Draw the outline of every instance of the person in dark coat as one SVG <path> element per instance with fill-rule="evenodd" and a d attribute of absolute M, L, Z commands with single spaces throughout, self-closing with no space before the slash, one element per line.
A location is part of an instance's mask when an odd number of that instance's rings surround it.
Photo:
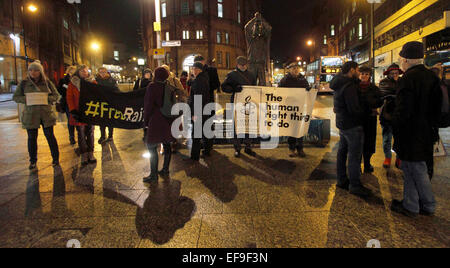
<path fill-rule="evenodd" d="M 441 111 L 442 99 L 442 94 L 438 77 L 423 65 L 424 47 L 421 42 L 409 42 L 403 46 L 400 56 L 401 68 L 406 71 L 399 84 L 396 101 L 396 105 L 392 122 L 394 130 L 394 149 L 401 161 L 401 168 L 404 173 L 404 201 L 393 200 L 391 207 L 392 210 L 410 217 L 415 217 L 420 213 L 424 215 L 433 215 L 436 208 L 436 203 L 428 173 L 426 161 L 433 153 L 434 143 L 438 140 L 437 121 Z"/>
<path fill-rule="evenodd" d="M 363 126 L 364 132 L 364 145 L 363 149 L 364 169 L 364 173 L 373 173 L 374 169 L 371 163 L 371 159 L 376 150 L 377 125 L 377 121 L 378 109 L 382 106 L 383 102 L 379 88 L 370 82 L 371 80 L 371 76 L 372 70 L 368 67 L 364 66 L 360 68 L 360 80 L 361 80 L 359 88 L 360 100 L 361 105 L 364 112 Z"/>
<path fill-rule="evenodd" d="M 242 92 L 243 88 L 242 86 L 249 85 L 255 86 L 257 82 L 256 79 L 252 73 L 248 71 L 248 63 L 247 58 L 241 56 L 237 58 L 237 65 L 236 69 L 228 74 L 225 80 L 222 85 L 222 90 L 227 93 L 231 93 L 231 103 L 234 103 L 235 95 L 237 93 Z M 243 140 L 245 147 L 245 153 L 254 157 L 256 154 L 252 149 L 252 140 L 247 136 Z M 240 157 L 241 153 L 241 148 L 242 140 L 238 138 L 236 134 L 233 141 L 235 152 L 235 157 Z"/>
<path fill-rule="evenodd" d="M 337 170 L 338 180 L 337 187 L 342 189 L 349 190 L 351 194 L 365 198 L 371 194 L 371 191 L 363 186 L 360 180 L 361 174 L 361 160 L 364 142 L 364 131 L 363 126 L 364 112 L 360 102 L 358 91 L 359 91 L 359 68 L 357 63 L 351 61 L 344 64 L 342 68 L 342 73 L 334 77 L 329 86 L 335 91 L 334 98 L 334 111 L 336 114 L 336 124 L 340 134 L 339 149 L 337 155 Z M 348 164 L 349 176 L 347 176 L 347 158 Z"/>
<path fill-rule="evenodd" d="M 69 140 L 71 145 L 75 145 L 76 144 L 75 137 L 75 127 L 71 125 L 70 124 L 70 113 L 67 102 L 66 98 L 67 94 L 67 90 L 70 83 L 71 78 L 76 71 L 77 68 L 74 66 L 69 66 L 66 71 L 66 75 L 59 82 L 58 87 L 57 89 L 60 95 L 61 95 L 60 104 L 63 110 L 66 114 L 67 118 L 69 135 Z"/>
<path fill-rule="evenodd" d="M 146 89 L 148 85 L 152 82 L 153 78 L 152 71 L 149 69 L 147 68 L 142 71 L 142 77 L 138 79 L 135 83 L 133 90 Z"/>
<path fill-rule="evenodd" d="M 300 72 L 300 67 L 296 61 L 287 66 L 288 73 L 280 82 L 279 87 L 286 88 L 305 88 L 308 92 L 311 88 L 309 84 L 305 78 Z M 290 153 L 289 157 L 307 157 L 303 149 L 304 137 L 298 138 L 293 137 L 289 137 L 288 141 Z"/>
<path fill-rule="evenodd" d="M 210 156 L 212 148 L 212 139 L 205 138 L 205 134 L 203 131 L 203 127 L 205 123 L 211 116 L 203 115 L 203 110 L 208 103 L 210 103 L 210 98 L 209 79 L 208 74 L 205 70 L 203 65 L 199 62 L 195 62 L 193 67 L 193 71 L 195 78 L 192 82 L 191 89 L 191 93 L 189 99 L 189 104 L 191 111 L 193 123 L 194 125 L 192 131 L 192 139 L 191 160 L 195 161 L 199 161 L 201 148 L 201 143 L 203 140 L 203 149 L 204 147 L 203 156 Z M 201 105 L 195 101 L 195 96 L 201 96 Z M 201 112 L 202 120 L 201 124 L 199 124 L 199 117 L 195 114 Z M 200 109 L 201 111 L 197 111 Z"/>
<path fill-rule="evenodd" d="M 206 60 L 203 56 L 199 55 L 198 55 L 194 58 L 194 62 L 198 62 L 202 63 L 203 67 L 203 71 L 208 74 L 207 75 L 209 79 L 209 83 L 210 95 L 209 93 L 210 98 L 210 102 L 214 102 L 215 100 L 215 92 L 216 90 L 220 90 L 220 85 L 221 87 L 220 80 L 218 74 L 217 68 L 210 66 L 206 65 Z"/>
<path fill-rule="evenodd" d="M 106 68 L 102 67 L 98 69 L 98 75 L 96 76 L 96 80 L 98 84 L 106 87 L 113 91 L 120 91 L 120 90 L 117 83 L 115 79 L 111 77 Z M 112 141 L 113 140 L 113 136 L 114 128 L 109 126 L 108 127 L 108 138 L 106 138 L 106 126 L 100 126 L 101 133 L 101 137 L 98 141 L 99 144 L 102 144 L 108 141 Z"/>
<path fill-rule="evenodd" d="M 171 143 L 176 141 L 172 135 L 171 130 L 171 126 L 173 122 L 173 119 L 169 119 L 163 116 L 161 109 L 163 105 L 163 99 L 166 81 L 170 75 L 163 67 L 158 67 L 155 71 L 155 81 L 150 84 L 149 85 L 146 92 L 144 104 L 144 119 L 145 125 L 148 129 L 146 139 L 147 146 L 150 152 L 150 162 L 151 172 L 148 177 L 144 178 L 144 182 L 153 182 L 158 180 L 158 174 L 166 177 L 169 173 L 169 167 L 172 153 L 171 148 Z M 159 144 L 163 144 L 164 150 L 164 163 L 162 171 L 158 171 L 158 165 L 159 161 L 158 156 L 158 149 Z"/>
<path fill-rule="evenodd" d="M 383 168 L 390 168 L 392 161 L 392 138 L 393 140 L 392 119 L 393 113 L 395 109 L 395 101 L 397 88 L 399 79 L 403 72 L 397 64 L 392 64 L 384 74 L 386 78 L 380 81 L 379 87 L 384 101 L 380 116 L 380 122 L 382 127 L 383 143 L 383 148 L 385 156 L 385 160 L 383 164 Z M 400 162 L 398 158 L 396 161 L 396 165 L 399 169 Z"/>

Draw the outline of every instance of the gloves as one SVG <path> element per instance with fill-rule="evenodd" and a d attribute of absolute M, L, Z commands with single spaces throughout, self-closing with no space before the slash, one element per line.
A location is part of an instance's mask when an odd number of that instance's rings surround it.
<path fill-rule="evenodd" d="M 77 110 L 73 110 L 71 111 L 70 112 L 71 116 L 72 114 L 73 119 L 77 120 L 75 121 L 80 121 L 81 115 L 79 111 Z"/>

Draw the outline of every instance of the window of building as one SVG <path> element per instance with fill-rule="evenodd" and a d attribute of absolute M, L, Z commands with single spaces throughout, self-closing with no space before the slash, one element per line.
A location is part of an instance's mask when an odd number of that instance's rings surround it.
<path fill-rule="evenodd" d="M 76 13 L 77 21 L 77 23 L 80 24 L 80 13 L 78 10 Z"/>
<path fill-rule="evenodd" d="M 221 18 L 225 17 L 224 16 L 223 7 L 223 0 L 217 0 L 218 13 L 218 17 Z"/>
<path fill-rule="evenodd" d="M 183 39 L 187 40 L 190 39 L 189 32 L 190 31 L 184 30 L 183 33 Z"/>
<path fill-rule="evenodd" d="M 114 60 L 119 61 L 120 57 L 119 56 L 119 51 L 114 51 Z"/>
<path fill-rule="evenodd" d="M 230 54 L 228 51 L 226 54 L 226 68 L 229 69 L 230 69 L 231 64 L 230 61 Z"/>
<path fill-rule="evenodd" d="M 225 43 L 228 44 L 230 43 L 229 33 L 227 33 L 229 32 L 225 33 Z"/>
<path fill-rule="evenodd" d="M 223 61 L 222 60 L 222 53 L 223 52 L 219 51 L 217 53 L 217 61 L 218 65 L 222 65 Z"/>
<path fill-rule="evenodd" d="M 362 18 L 359 18 L 358 33 L 358 37 L 360 40 L 363 39 L 363 23 Z"/>
<path fill-rule="evenodd" d="M 326 45 L 327 45 L 327 35 L 324 35 L 323 40 L 323 44 Z"/>
<path fill-rule="evenodd" d="M 181 4 L 181 14 L 184 15 L 189 15 L 189 1 L 187 0 L 183 0 Z"/>
<path fill-rule="evenodd" d="M 161 4 L 161 16 L 164 18 L 168 17 L 167 16 L 167 4 L 165 0 L 163 0 Z"/>
<path fill-rule="evenodd" d="M 170 32 L 166 32 L 165 36 L 165 40 L 168 41 L 170 41 Z"/>
<path fill-rule="evenodd" d="M 237 0 L 237 15 L 238 23 L 241 23 L 241 11 L 240 0 Z"/>
<path fill-rule="evenodd" d="M 67 21 L 64 17 L 63 19 L 63 25 L 66 30 L 70 29 L 69 28 L 69 26 Z"/>
<path fill-rule="evenodd" d="M 195 4 L 195 14 L 203 14 L 203 1 L 196 1 Z"/>
<path fill-rule="evenodd" d="M 217 43 L 220 44 L 222 40 L 221 39 L 222 35 L 221 37 L 221 32 L 217 32 Z"/>
<path fill-rule="evenodd" d="M 197 30 L 196 33 L 196 37 L 198 40 L 203 39 L 203 30 Z"/>
<path fill-rule="evenodd" d="M 335 25 L 331 25 L 331 36 L 335 36 Z"/>
<path fill-rule="evenodd" d="M 355 13 L 356 11 L 356 9 L 357 5 L 356 0 L 353 0 L 352 7 L 352 13 Z"/>

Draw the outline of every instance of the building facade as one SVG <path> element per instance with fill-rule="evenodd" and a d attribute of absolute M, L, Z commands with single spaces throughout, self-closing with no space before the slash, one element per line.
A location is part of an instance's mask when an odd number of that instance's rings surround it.
<path fill-rule="evenodd" d="M 13 0 L 1 0 L 0 5 L 0 85 L 2 92 L 9 92 L 12 85 L 16 84 L 26 76 L 27 61 L 40 60 L 44 67 L 46 74 L 53 82 L 57 82 L 64 74 L 65 68 L 69 65 L 86 63 L 83 59 L 83 33 L 85 25 L 78 5 L 70 4 L 64 0 L 41 0 L 32 2 L 38 8 L 34 12 L 30 11 L 26 5 L 22 8 L 22 4 L 27 4 L 23 1 Z"/>
<path fill-rule="evenodd" d="M 261 0 L 176 0 L 172 1 L 160 0 L 161 26 L 161 41 L 181 41 L 181 47 L 164 47 L 165 56 L 162 61 L 170 66 L 172 70 L 178 74 L 192 66 L 195 55 L 200 54 L 207 58 L 209 63 L 218 68 L 219 76 L 224 77 L 229 70 L 234 68 L 236 64 L 236 56 L 246 55 L 246 42 L 244 32 L 244 26 L 252 18 L 256 12 L 261 10 Z M 143 46 L 148 60 L 148 66 L 153 69 L 158 66 L 158 62 L 153 56 L 153 49 L 157 48 L 157 34 L 152 27 L 155 20 L 155 1 L 141 1 L 142 17 Z"/>
<path fill-rule="evenodd" d="M 375 64 L 376 70 L 375 75 L 377 83 L 383 77 L 383 73 L 391 63 L 399 63 L 399 53 L 404 44 L 411 41 L 419 41 L 424 43 L 426 50 L 427 58 L 426 65 L 432 65 L 439 61 L 448 61 L 450 50 L 450 1 L 446 0 L 386 0 L 376 11 L 375 21 L 376 25 L 375 32 Z"/>

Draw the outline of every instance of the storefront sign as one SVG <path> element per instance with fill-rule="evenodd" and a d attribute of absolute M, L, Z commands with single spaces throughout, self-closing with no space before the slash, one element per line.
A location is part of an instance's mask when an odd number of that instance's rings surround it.
<path fill-rule="evenodd" d="M 180 47 L 181 45 L 181 41 L 179 40 L 175 40 L 177 41 L 162 41 L 162 47 Z"/>
<path fill-rule="evenodd" d="M 385 53 L 381 55 L 375 57 L 375 67 L 379 67 L 386 66 L 390 65 L 392 62 L 392 55 L 391 57 L 392 51 L 389 52 Z"/>

